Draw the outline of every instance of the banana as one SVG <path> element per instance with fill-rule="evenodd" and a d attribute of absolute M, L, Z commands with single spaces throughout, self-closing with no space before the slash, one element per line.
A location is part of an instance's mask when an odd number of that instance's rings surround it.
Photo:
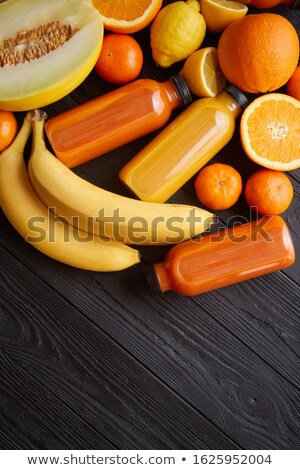
<path fill-rule="evenodd" d="M 139 254 L 137 250 L 115 241 L 107 239 L 103 241 L 98 237 L 86 234 L 67 224 L 55 217 L 40 200 L 34 191 L 29 180 L 23 156 L 25 145 L 31 132 L 31 123 L 27 115 L 16 138 L 9 148 L 2 152 L 0 156 L 0 197 L 2 209 L 10 222 L 23 238 L 41 252 L 56 260 L 78 268 L 97 271 L 115 271 L 124 269 L 139 262 Z"/>
<path fill-rule="evenodd" d="M 213 220 L 213 214 L 199 208 L 187 205 L 165 204 L 146 202 L 129 198 L 107 191 L 88 182 L 77 175 L 56 158 L 46 147 L 43 136 L 44 119 L 42 118 L 33 123 L 33 148 L 29 163 L 28 170 L 31 183 L 40 198 L 53 212 L 73 226 L 77 226 L 83 231 L 111 238 L 128 244 L 145 245 L 159 245 L 177 243 L 190 238 L 205 231 Z"/>

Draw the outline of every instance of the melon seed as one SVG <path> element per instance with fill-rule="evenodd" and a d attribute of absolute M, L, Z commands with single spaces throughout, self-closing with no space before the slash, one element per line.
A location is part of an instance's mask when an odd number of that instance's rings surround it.
<path fill-rule="evenodd" d="M 19 31 L 16 36 L 3 40 L 2 44 L 0 44 L 0 67 L 7 65 L 17 65 L 18 63 L 29 62 L 46 54 L 58 48 L 70 39 L 78 30 L 70 25 L 69 24 L 61 25 L 59 21 L 52 21 L 52 22 L 42 25 L 37 28 L 30 30 Z"/>

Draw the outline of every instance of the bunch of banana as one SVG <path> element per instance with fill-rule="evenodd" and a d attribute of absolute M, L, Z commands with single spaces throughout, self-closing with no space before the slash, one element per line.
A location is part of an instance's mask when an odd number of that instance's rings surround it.
<path fill-rule="evenodd" d="M 161 244 L 174 243 L 188 239 L 206 230 L 214 219 L 211 213 L 195 207 L 184 205 L 149 203 L 120 196 L 95 186 L 76 175 L 47 150 L 44 139 L 44 122 L 46 115 L 42 111 L 36 110 L 28 113 L 18 134 L 13 143 L 0 156 L 0 200 L 2 209 L 10 222 L 23 238 L 41 252 L 56 260 L 78 268 L 97 271 L 116 271 L 128 268 L 140 261 L 139 251 L 128 246 L 128 244 Z M 24 149 L 33 128 L 32 150 L 28 168 L 28 173 L 24 160 Z"/>
<path fill-rule="evenodd" d="M 152 203 L 121 196 L 98 187 L 81 178 L 68 168 L 46 149 L 44 138 L 44 119 L 33 121 L 33 146 L 28 168 L 31 184 L 42 201 L 48 207 L 59 217 L 70 224 L 79 228 L 85 232 L 110 238 L 127 244 L 142 245 L 157 245 L 177 243 L 193 237 L 205 231 L 213 221 L 213 214 L 202 209 L 187 205 Z"/>
<path fill-rule="evenodd" d="M 0 159 L 0 199 L 2 208 L 9 221 L 24 239 L 46 255 L 66 264 L 83 269 L 99 271 L 115 271 L 127 268 L 139 262 L 140 257 L 138 251 L 116 241 L 104 239 L 86 234 L 55 217 L 41 201 L 30 184 L 23 156 L 25 146 L 31 132 L 32 127 L 31 120 L 34 114 L 30 113 L 26 118 L 16 138 L 9 148 L 2 152 Z"/>

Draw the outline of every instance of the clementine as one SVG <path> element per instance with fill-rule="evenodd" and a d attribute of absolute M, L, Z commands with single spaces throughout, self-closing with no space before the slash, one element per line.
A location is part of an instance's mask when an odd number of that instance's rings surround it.
<path fill-rule="evenodd" d="M 111 1 L 103 0 L 92 0 L 94 6 L 101 14 L 106 29 L 118 33 L 123 33 L 130 34 L 145 28 L 155 17 L 162 5 L 162 0 L 115 0 Z"/>
<path fill-rule="evenodd" d="M 2 111 L 1 109 L 0 114 L 0 152 L 1 152 L 11 144 L 14 139 L 16 135 L 18 130 L 18 126 L 17 121 L 13 113 L 9 111 Z"/>
<path fill-rule="evenodd" d="M 297 33 L 294 27 L 287 19 L 280 15 L 272 13 L 261 13 L 248 15 L 231 23 L 223 32 L 220 38 L 218 46 L 218 55 L 219 63 L 224 74 L 231 83 L 246 92 L 255 93 L 264 93 L 278 89 L 286 83 L 295 71 L 299 56 L 299 41 Z"/>
<path fill-rule="evenodd" d="M 226 164 L 216 163 L 204 167 L 199 173 L 195 181 L 195 188 L 197 196 L 200 202 L 210 209 L 215 210 L 222 210 L 227 209 L 235 204 L 239 198 L 242 191 L 242 179 L 240 175 L 232 166 Z"/>
<path fill-rule="evenodd" d="M 291 77 L 288 81 L 286 86 L 288 95 L 292 96 L 300 101 L 300 66 L 299 64 L 295 71 Z"/>
<path fill-rule="evenodd" d="M 98 59 L 95 68 L 100 77 L 109 82 L 115 84 L 125 84 L 135 79 L 139 74 L 142 68 L 143 62 L 143 55 L 142 50 L 137 41 L 133 37 L 123 34 L 110 33 L 104 37 L 102 48 Z"/>
<path fill-rule="evenodd" d="M 263 215 L 278 215 L 285 211 L 289 206 L 293 198 L 294 192 L 293 187 L 288 177 L 283 172 L 267 169 L 260 169 L 250 176 L 245 187 L 245 194 L 246 200 L 250 207 L 260 214 Z"/>

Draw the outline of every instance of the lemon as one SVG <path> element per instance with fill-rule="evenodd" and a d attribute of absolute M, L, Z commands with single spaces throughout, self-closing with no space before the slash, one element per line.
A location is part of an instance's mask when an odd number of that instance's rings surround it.
<path fill-rule="evenodd" d="M 197 96 L 204 97 L 213 97 L 220 93 L 225 86 L 226 82 L 226 79 L 222 72 L 218 62 L 217 51 L 216 47 L 207 47 L 196 51 L 187 58 L 180 73 L 185 80 L 191 92 Z"/>
<path fill-rule="evenodd" d="M 201 10 L 205 20 L 208 30 L 213 33 L 217 33 L 221 32 L 231 23 L 236 20 L 241 18 L 247 14 L 248 8 L 245 4 L 234 1 L 226 0 L 200 0 Z"/>
<path fill-rule="evenodd" d="M 151 26 L 150 37 L 151 41 L 152 55 L 155 62 L 162 67 L 166 68 L 177 62 L 185 59 L 196 50 L 199 48 L 205 36 L 206 30 L 206 26 L 204 18 L 200 13 L 200 3 L 196 0 L 188 0 L 187 2 L 181 1 L 177 1 L 162 8 L 154 20 Z"/>

